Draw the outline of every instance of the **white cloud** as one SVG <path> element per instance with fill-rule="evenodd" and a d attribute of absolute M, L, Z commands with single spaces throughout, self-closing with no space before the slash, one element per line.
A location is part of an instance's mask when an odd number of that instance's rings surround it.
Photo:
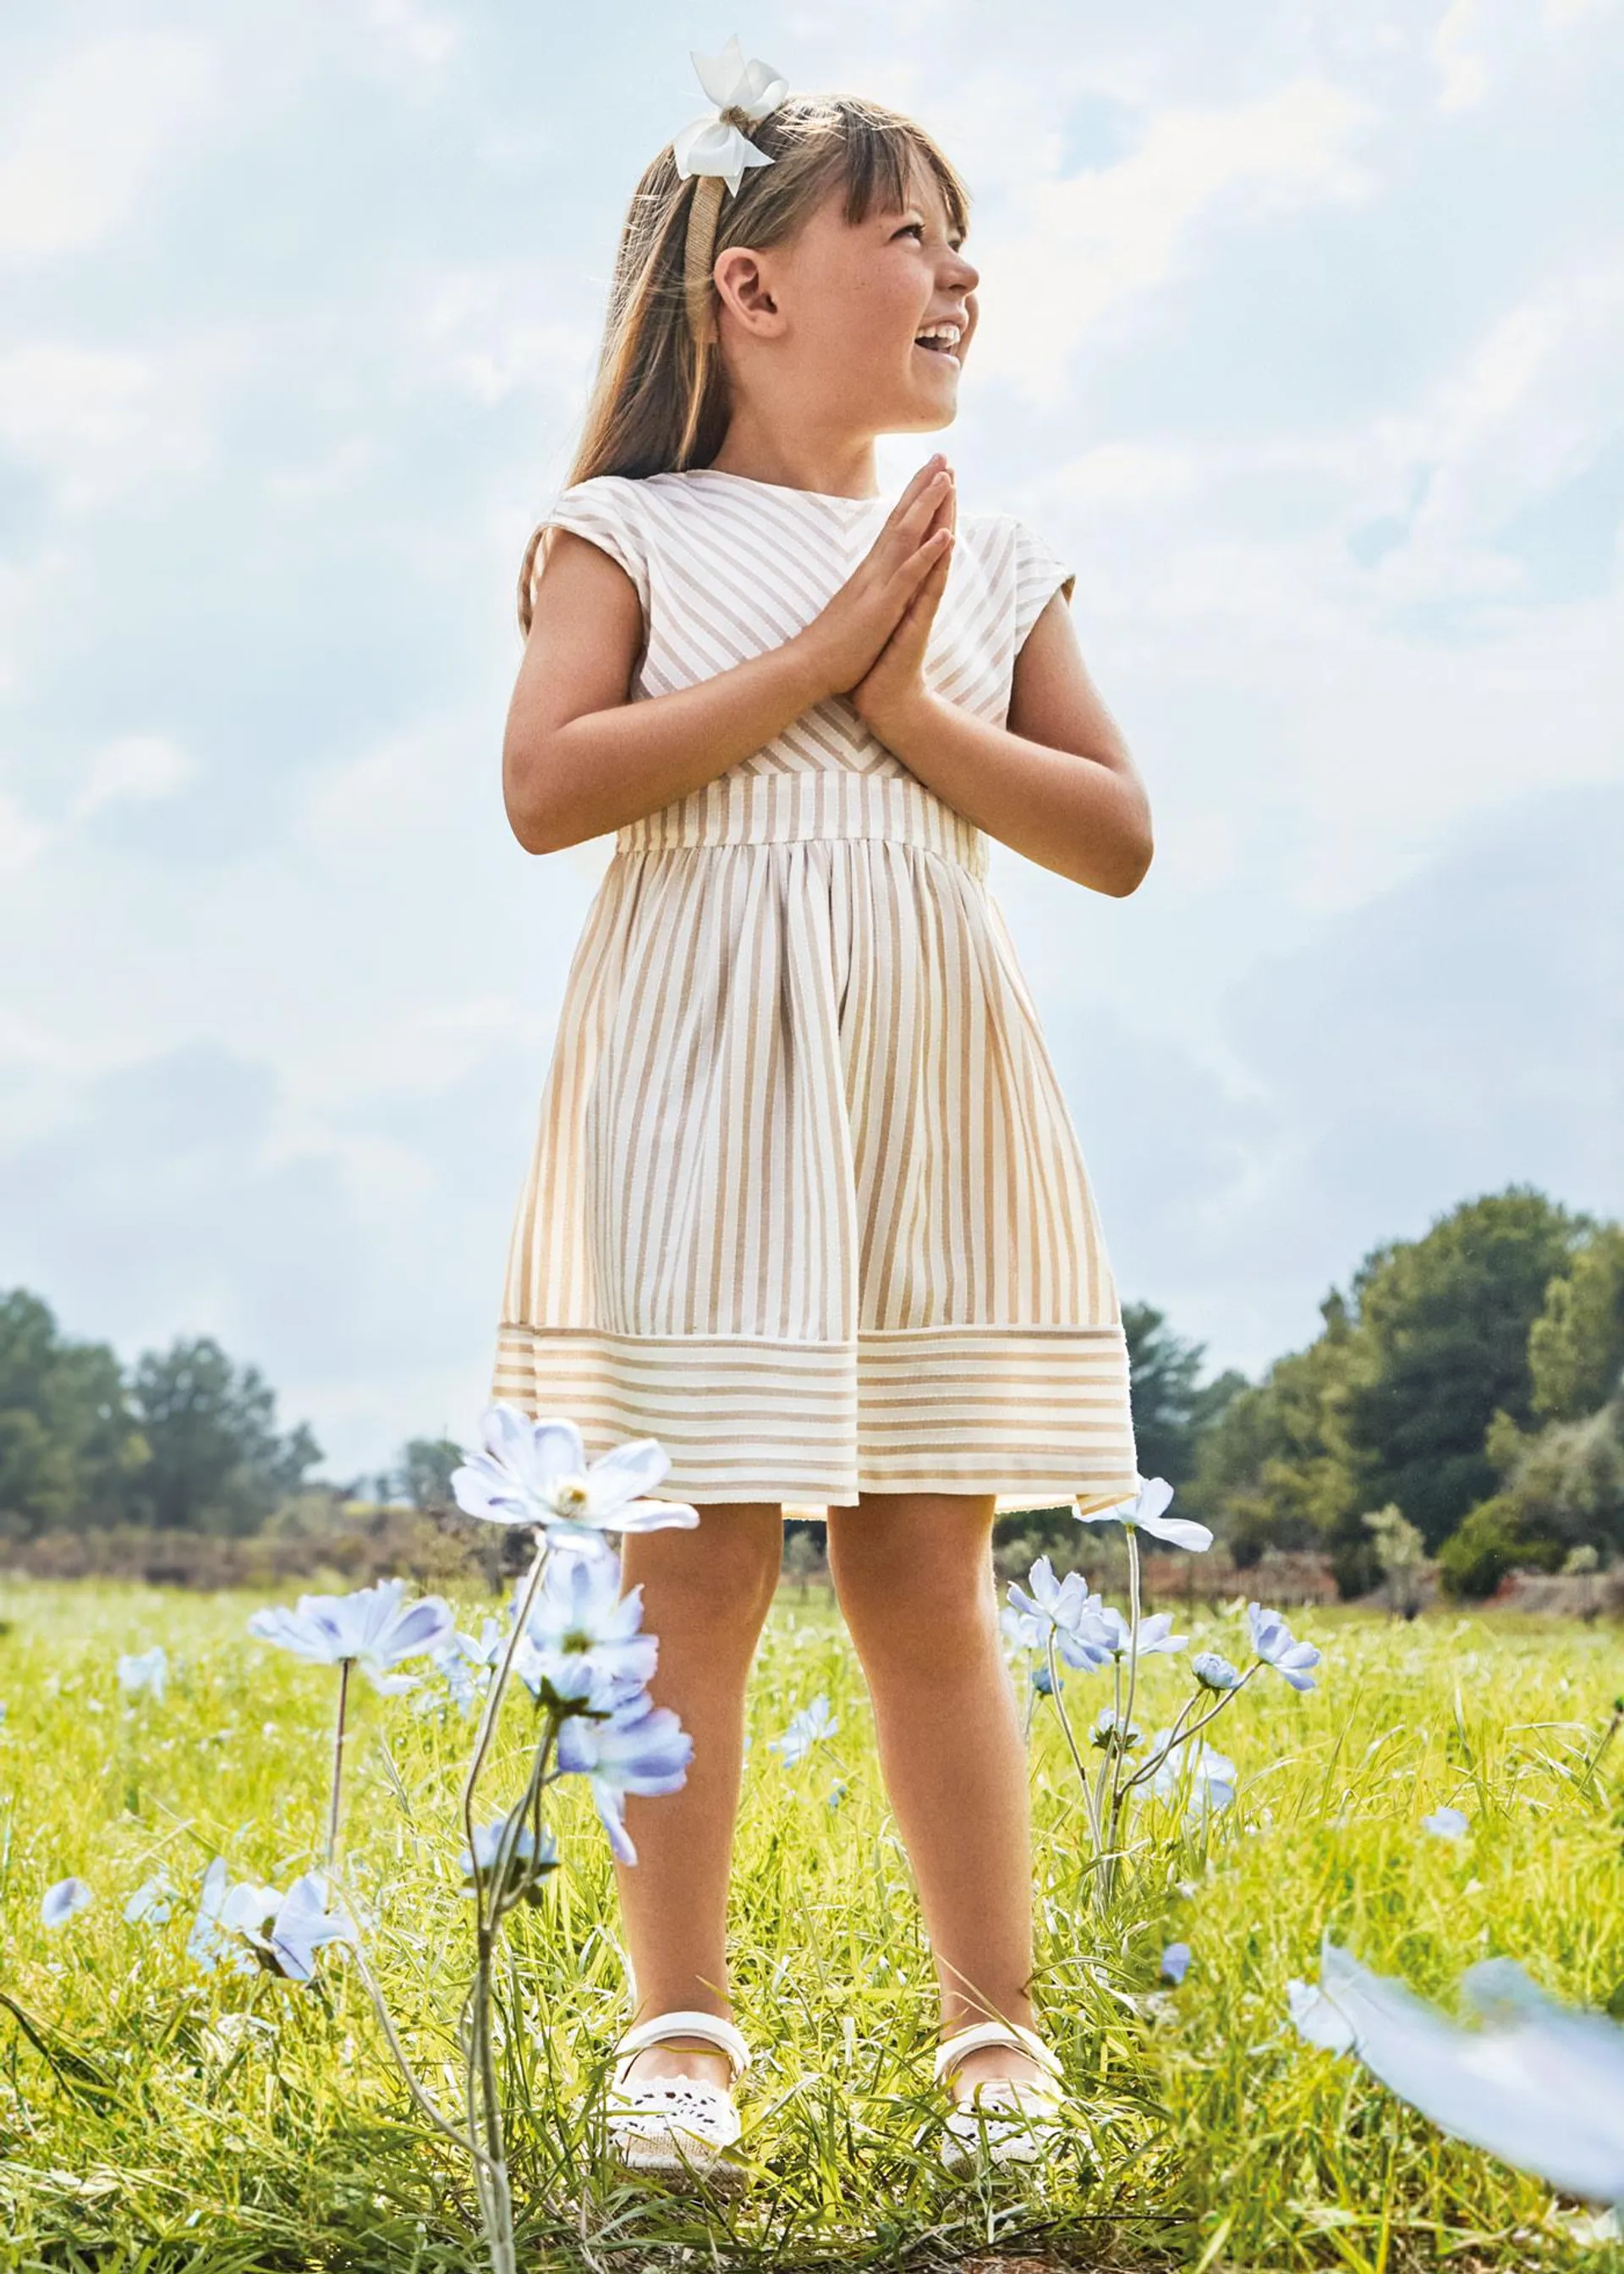
<path fill-rule="evenodd" d="M 127 223 L 150 183 L 184 145 L 186 135 L 218 95 L 218 74 L 210 49 L 195 38 L 168 34 L 133 34 L 106 38 L 70 51 L 0 119 L 0 259 L 30 262 L 88 251 L 114 236 Z"/>
<path fill-rule="evenodd" d="M 1240 215 L 1277 211 L 1301 203 L 1364 197 L 1374 182 L 1350 153 L 1372 114 L 1355 95 L 1322 80 L 1306 79 L 1258 100 L 1222 109 L 1169 108 L 1150 117 L 1139 147 L 1117 163 L 1064 180 L 1039 180 L 1012 192 L 1005 217 L 984 254 L 981 313 L 973 353 L 978 367 L 1046 405 L 1065 399 L 1073 355 L 1109 312 L 1169 281 L 1197 225 L 1229 201 Z"/>
<path fill-rule="evenodd" d="M 1454 0 L 1438 26 L 1432 51 L 1442 78 L 1439 107 L 1447 111 L 1471 109 L 1482 102 L 1487 90 L 1488 76 L 1485 62 L 1473 42 L 1480 34 L 1480 0 Z"/>
<path fill-rule="evenodd" d="M 121 736 L 101 747 L 94 755 L 83 785 L 73 804 L 74 817 L 86 820 L 109 804 L 122 802 L 149 802 L 173 795 L 196 775 L 196 764 L 187 753 L 166 736 L 152 734 L 132 734 Z"/>
<path fill-rule="evenodd" d="M 10 794 L 0 790 L 0 877 L 12 877 L 31 867 L 43 851 L 49 840 L 49 832 L 31 817 Z"/>
<path fill-rule="evenodd" d="M 212 464 L 215 446 L 209 418 L 210 396 L 224 373 L 241 360 L 242 347 L 222 341 L 149 353 L 41 337 L 0 354 L 0 447 L 45 475 L 54 486 L 56 504 L 64 514 L 84 516 L 141 487 L 194 478 Z"/>

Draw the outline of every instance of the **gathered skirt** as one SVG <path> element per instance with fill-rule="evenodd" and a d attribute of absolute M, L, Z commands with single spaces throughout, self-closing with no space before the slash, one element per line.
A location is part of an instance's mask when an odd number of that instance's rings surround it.
<path fill-rule="evenodd" d="M 986 884 L 986 839 L 911 777 L 833 773 L 719 779 L 707 793 L 621 830 L 574 953 L 507 1262 L 492 1394 L 532 1413 L 575 1419 L 592 1459 L 630 1437 L 654 1436 L 671 1457 L 659 1496 L 702 1503 L 771 1501 L 813 1516 L 869 1493 L 994 1494 L 1000 1513 L 1075 1501 L 1086 1511 L 1130 1496 L 1136 1466 L 1121 1310 L 1079 1142 L 1002 912 Z"/>

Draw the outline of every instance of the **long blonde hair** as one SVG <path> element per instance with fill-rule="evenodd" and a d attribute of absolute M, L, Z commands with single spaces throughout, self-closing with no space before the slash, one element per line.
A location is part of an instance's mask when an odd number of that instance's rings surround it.
<path fill-rule="evenodd" d="M 941 189 L 952 229 L 967 230 L 970 202 L 967 188 L 934 140 L 906 116 L 861 97 L 789 97 L 759 123 L 733 113 L 733 121 L 774 163 L 747 169 L 736 194 L 721 200 L 718 177 L 679 177 L 669 143 L 647 168 L 634 193 L 620 237 L 597 373 L 567 486 L 606 472 L 635 478 L 709 464 L 721 446 L 731 415 L 726 373 L 716 333 L 717 291 L 710 275 L 718 253 L 735 245 L 763 250 L 791 240 L 837 183 L 844 185 L 843 219 L 853 227 L 867 219 L 882 196 L 890 208 L 903 207 L 916 168 L 928 168 Z M 517 582 L 521 631 L 530 629 L 531 573 L 545 523 L 530 538 Z"/>

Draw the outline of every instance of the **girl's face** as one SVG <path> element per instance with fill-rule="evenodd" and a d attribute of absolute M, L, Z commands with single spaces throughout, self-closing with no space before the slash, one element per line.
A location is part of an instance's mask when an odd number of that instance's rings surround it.
<path fill-rule="evenodd" d="M 977 320 L 977 270 L 966 257 L 934 176 L 923 169 L 911 184 L 910 200 L 898 211 L 874 210 L 862 223 L 846 224 L 840 209 L 845 192 L 837 184 L 792 243 L 761 252 L 733 247 L 718 262 L 724 331 L 735 380 L 748 401 L 760 386 L 772 407 L 828 436 L 833 429 L 853 436 L 941 429 L 956 417 L 959 371 Z M 958 332 L 920 345 L 920 333 L 938 325 L 957 326 Z"/>

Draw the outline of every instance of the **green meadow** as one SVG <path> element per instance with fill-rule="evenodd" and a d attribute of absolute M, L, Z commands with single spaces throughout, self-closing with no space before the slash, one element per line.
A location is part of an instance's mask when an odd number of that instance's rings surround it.
<path fill-rule="evenodd" d="M 1624 1741 L 1587 1769 L 1624 1679 L 1619 1630 L 1441 1614 L 1408 1624 L 1336 1609 L 1289 1615 L 1326 1658 L 1311 1695 L 1260 1675 L 1208 1734 L 1239 1772 L 1235 1803 L 1189 1834 L 1159 1802 L 1138 1819 L 1139 1849 L 1109 1916 L 1094 1908 L 1075 1773 L 1047 1701 L 1032 1714 L 1040 2010 L 1081 2112 L 1041 2169 L 954 2179 L 936 2161 L 941 2102 L 929 2081 L 936 1993 L 906 1863 L 880 1785 L 861 1673 L 826 1595 L 785 1586 L 763 1639 L 735 1867 L 734 2007 L 759 2057 L 741 2098 L 755 2183 L 737 2197 L 682 2197 L 620 2179 L 605 2161 L 594 2095 L 625 2008 L 611 1860 L 579 1780 L 554 1792 L 565 1866 L 510 1923 L 504 2053 L 522 2217 L 522 2263 L 532 2268 L 1553 2268 L 1619 2274 L 1624 2255 L 1541 2183 L 1441 2136 L 1350 2063 L 1304 2044 L 1288 2019 L 1287 1982 L 1314 1979 L 1326 1929 L 1368 1964 L 1442 2000 L 1474 1959 L 1509 1954 L 1556 1997 L 1624 2016 Z M 326 1950 L 313 1986 L 197 1969 L 184 1946 L 209 1858 L 281 1886 L 320 1862 L 335 1680 L 246 1636 L 259 1597 L 19 1582 L 0 1589 L 0 2182 L 5 2269 L 462 2270 L 482 2263 L 468 2168 L 415 2116 L 346 1954 Z M 431 1676 L 419 1692 L 387 1700 L 355 1685 L 343 1873 L 401 2029 L 431 2088 L 455 2107 L 455 2020 L 471 1960 L 455 1801 L 471 1728 Z M 787 1770 L 767 1742 L 821 1690 L 839 1719 L 833 1739 Z M 1141 1671 L 1144 1727 L 1168 1721 L 1189 1684 L 1183 1660 L 1152 1659 Z M 115 1660 L 162 1641 L 170 1659 L 166 1696 L 124 1700 Z M 491 1799 L 508 1800 L 532 1713 L 523 1692 L 507 1702 Z M 1177 1623 L 1199 1646 L 1243 1655 L 1237 1610 L 1197 1610 Z M 128 1897 L 162 1869 L 179 1891 L 166 1923 L 126 1924 Z M 40 1919 L 45 1888 L 71 1874 L 89 1883 L 94 1902 L 54 1931 Z M 1107 1695 L 1098 1677 L 1068 1677 L 1080 1729 Z M 1180 1987 L 1159 1981 L 1161 1952 L 1180 1939 L 1194 1954 Z M 1462 1841 L 1432 1836 L 1421 1819 L 1444 1804 L 1470 1818 Z"/>

